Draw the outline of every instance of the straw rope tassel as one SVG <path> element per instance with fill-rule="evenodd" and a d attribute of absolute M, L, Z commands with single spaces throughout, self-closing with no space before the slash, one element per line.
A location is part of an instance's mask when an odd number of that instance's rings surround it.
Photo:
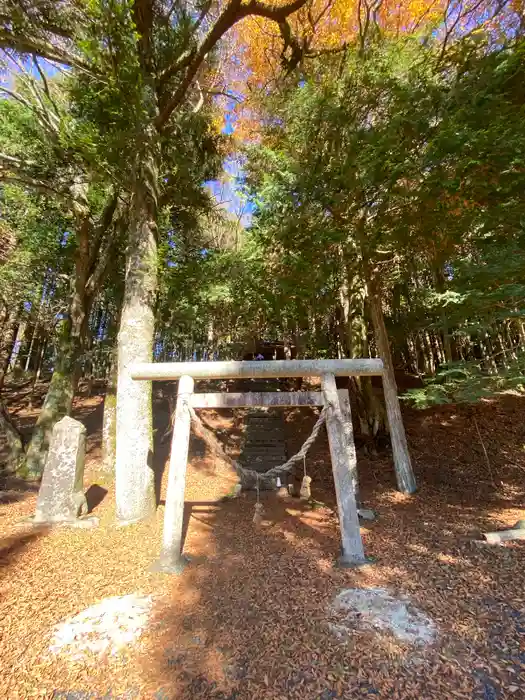
<path fill-rule="evenodd" d="M 300 498 L 303 500 L 311 500 L 311 490 L 310 486 L 312 478 L 307 475 L 306 466 L 306 456 L 303 456 L 303 465 L 304 473 L 300 489 Z"/>
<path fill-rule="evenodd" d="M 264 508 L 260 500 L 259 476 L 257 473 L 256 480 L 256 497 L 255 512 L 253 518 L 253 522 L 256 527 L 262 526 L 263 518 Z"/>

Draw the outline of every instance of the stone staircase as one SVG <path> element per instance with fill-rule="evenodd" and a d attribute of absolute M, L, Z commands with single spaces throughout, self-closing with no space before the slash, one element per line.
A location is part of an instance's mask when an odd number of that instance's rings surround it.
<path fill-rule="evenodd" d="M 287 458 L 284 425 L 284 413 L 282 408 L 269 408 L 261 407 L 247 410 L 243 447 L 239 459 L 242 466 L 256 471 L 262 474 L 268 470 L 285 462 Z M 274 391 L 280 386 L 277 380 L 244 380 L 236 391 L 255 392 Z M 261 479 L 260 488 L 274 488 L 275 484 L 266 483 Z M 286 474 L 281 480 L 281 486 L 287 486 Z"/>

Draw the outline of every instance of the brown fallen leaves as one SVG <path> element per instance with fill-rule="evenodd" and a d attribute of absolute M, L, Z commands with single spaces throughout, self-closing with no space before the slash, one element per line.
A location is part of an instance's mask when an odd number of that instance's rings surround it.
<path fill-rule="evenodd" d="M 113 491 L 95 509 L 102 522 L 97 530 L 30 531 L 15 524 L 33 511 L 35 496 L 1 505 L 0 653 L 2 698 L 186 698 L 254 700 L 324 700 L 368 697 L 423 700 L 525 697 L 525 544 L 518 542 L 499 547 L 475 544 L 480 532 L 507 526 L 524 517 L 523 486 L 525 475 L 525 400 L 507 396 L 474 410 L 492 461 L 492 475 L 487 474 L 468 411 L 453 406 L 422 413 L 406 412 L 408 433 L 421 490 L 411 499 L 396 494 L 389 454 L 359 461 L 363 502 L 380 513 L 379 520 L 362 528 L 366 552 L 378 560 L 374 566 L 344 571 L 333 567 L 340 545 L 326 442 L 323 438 L 308 462 L 315 507 L 294 499 L 263 492 L 264 522 L 260 528 L 253 528 L 253 494 L 233 501 L 220 501 L 230 487 L 227 473 L 208 456 L 194 455 L 188 472 L 185 552 L 194 559 L 179 578 L 150 573 L 148 567 L 158 554 L 162 530 L 163 506 L 154 521 L 115 529 Z M 47 653 L 54 625 L 105 597 L 132 593 L 154 595 L 153 620 L 138 644 L 116 657 L 74 661 Z M 341 588 L 373 586 L 408 595 L 438 627 L 438 640 L 430 647 L 414 648 L 384 632 L 368 630 L 358 624 L 349 638 L 340 639 L 329 629 L 327 607 Z M 290 411 L 287 423 L 290 449 L 306 435 L 316 419 L 310 411 Z M 208 415 L 209 424 L 239 432 L 239 421 L 230 413 Z M 97 457 L 97 433 L 91 433 L 92 459 L 85 486 L 91 485 Z M 496 490 L 491 482 L 497 479 L 503 485 Z"/>

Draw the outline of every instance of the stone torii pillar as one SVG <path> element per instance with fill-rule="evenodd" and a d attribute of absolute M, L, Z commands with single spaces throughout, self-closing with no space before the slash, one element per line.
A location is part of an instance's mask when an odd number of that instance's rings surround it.
<path fill-rule="evenodd" d="M 322 376 L 322 388 L 325 399 L 331 407 L 328 411 L 326 417 L 326 427 L 328 436 L 340 526 L 341 538 L 341 555 L 338 561 L 339 565 L 345 567 L 357 566 L 367 562 L 362 543 L 356 498 L 356 484 L 354 483 L 356 471 L 356 462 L 355 449 L 352 450 L 354 456 L 349 459 L 348 446 L 345 436 L 345 430 L 344 421 L 334 375 L 329 373 Z M 350 441 L 353 448 L 353 435 Z"/>
<path fill-rule="evenodd" d="M 188 561 L 182 554 L 182 538 L 185 486 L 191 425 L 191 415 L 189 409 L 190 399 L 194 386 L 194 379 L 184 374 L 179 381 L 171 446 L 165 508 L 162 548 L 159 559 L 152 565 L 152 570 L 180 574 Z"/>

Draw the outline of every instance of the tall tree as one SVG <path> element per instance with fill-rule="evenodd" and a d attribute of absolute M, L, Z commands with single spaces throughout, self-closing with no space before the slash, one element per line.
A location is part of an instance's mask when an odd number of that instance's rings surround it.
<path fill-rule="evenodd" d="M 27 450 L 26 469 L 27 475 L 35 479 L 41 475 L 53 424 L 64 415 L 70 413 L 86 337 L 89 314 L 109 263 L 114 242 L 113 229 L 118 200 L 117 188 L 98 178 L 86 161 L 86 145 L 76 131 L 70 103 L 61 80 L 52 81 L 47 79 L 37 58 L 33 63 L 33 72 L 8 55 L 8 61 L 18 69 L 13 86 L 0 88 L 7 97 L 0 103 L 3 119 L 3 129 L 0 133 L 0 180 L 17 184 L 42 196 L 55 196 L 60 203 L 73 233 L 74 259 L 70 300 L 52 380 Z"/>
<path fill-rule="evenodd" d="M 89 94 L 98 98 L 89 109 L 84 101 L 84 112 L 106 117 L 97 121 L 99 145 L 105 149 L 97 154 L 106 162 L 118 152 L 118 158 L 112 164 L 119 182 L 123 182 L 131 198 L 125 289 L 119 336 L 119 370 L 117 412 L 117 517 L 122 522 L 132 522 L 146 517 L 154 510 L 153 475 L 151 469 L 151 387 L 147 383 L 133 382 L 129 370 L 133 362 L 150 360 L 154 333 L 154 307 L 157 288 L 157 237 L 159 201 L 166 179 L 164 152 L 179 135 L 180 115 L 197 108 L 209 90 L 204 80 L 200 84 L 203 68 L 220 39 L 237 23 L 253 14 L 280 23 L 303 5 L 307 0 L 296 0 L 277 6 L 254 0 L 231 0 L 223 6 L 212 3 L 190 6 L 183 2 L 165 2 L 161 0 L 99 0 L 88 5 L 73 0 L 57 5 L 53 2 L 27 2 L 22 5 L 10 0 L 0 2 L 0 45 L 27 55 L 35 54 L 68 66 L 78 74 L 80 84 L 91 88 Z"/>

